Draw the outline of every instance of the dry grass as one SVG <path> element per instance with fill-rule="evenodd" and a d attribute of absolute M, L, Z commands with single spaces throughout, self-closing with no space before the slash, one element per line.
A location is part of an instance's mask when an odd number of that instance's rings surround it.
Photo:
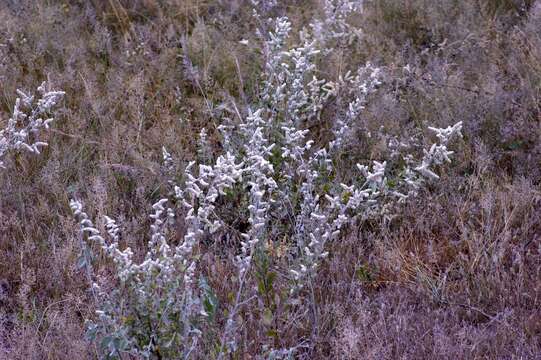
<path fill-rule="evenodd" d="M 361 139 L 342 163 L 344 174 L 358 157 L 373 158 L 389 151 L 385 144 L 376 147 L 362 134 L 384 128 L 389 137 L 404 138 L 429 125 L 445 125 L 463 120 L 466 134 L 455 165 L 444 175 L 443 181 L 406 208 L 390 223 L 353 226 L 340 244 L 336 244 L 316 283 L 315 293 L 319 304 L 317 334 L 299 306 L 282 304 L 280 293 L 285 286 L 279 268 L 280 241 L 275 241 L 276 262 L 271 269 L 257 268 L 262 273 L 276 271 L 276 295 L 243 314 L 242 358 L 251 358 L 265 343 L 278 347 L 297 346 L 302 339 L 311 339 L 317 345 L 303 358 L 382 359 L 484 358 L 491 359 L 533 359 L 541 357 L 541 36 L 541 3 L 537 1 L 384 1 L 366 1 L 364 14 L 355 20 L 363 30 L 362 38 L 336 54 L 325 75 L 332 78 L 367 58 L 385 67 L 390 81 L 371 99 L 364 118 L 357 125 Z M 217 153 L 221 144 L 212 137 L 220 117 L 235 115 L 213 104 L 243 102 L 253 98 L 260 65 L 252 49 L 237 42 L 250 36 L 254 26 L 246 1 L 8 1 L 0 5 L 0 120 L 8 119 L 17 88 L 33 89 L 46 78 L 68 94 L 42 157 L 16 156 L 0 176 L 0 359 L 80 359 L 97 357 L 94 346 L 84 339 L 84 319 L 93 316 L 93 306 L 82 271 L 75 266 L 80 251 L 68 205 L 69 196 L 83 197 L 92 215 L 125 214 L 122 223 L 138 237 L 122 239 L 122 244 L 142 251 L 148 236 L 148 206 L 167 190 L 159 167 L 162 145 L 181 158 L 190 158 L 195 152 L 195 136 L 204 125 L 211 135 L 211 145 Z M 202 263 L 219 298 L 226 299 L 234 289 L 228 282 L 234 271 L 227 259 L 235 252 L 216 243 Z M 289 15 L 299 29 L 317 8 L 316 1 L 286 1 L 277 11 Z M 182 57 L 187 55 L 200 72 L 194 79 Z M 272 322 L 261 321 L 270 306 L 276 311 Z M 415 70 L 406 75 L 402 69 L 408 64 Z M 333 104 L 329 104 L 328 121 L 332 121 Z M 99 271 L 107 275 L 106 263 Z"/>

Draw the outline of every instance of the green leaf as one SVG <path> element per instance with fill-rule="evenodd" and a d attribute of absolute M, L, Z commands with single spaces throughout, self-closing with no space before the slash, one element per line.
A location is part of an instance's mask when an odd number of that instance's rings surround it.
<path fill-rule="evenodd" d="M 92 323 L 90 323 L 87 328 L 86 334 L 86 338 L 90 341 L 94 341 L 96 338 L 98 330 L 98 326 Z"/>
<path fill-rule="evenodd" d="M 366 264 L 362 264 L 356 271 L 356 275 L 359 280 L 363 282 L 367 282 L 372 280 L 372 274 L 369 268 Z"/>
<path fill-rule="evenodd" d="M 524 145 L 524 142 L 520 140 L 514 140 L 516 141 L 512 141 L 506 144 L 505 147 L 508 150 L 516 150 L 520 148 Z"/>
<path fill-rule="evenodd" d="M 103 337 L 100 343 L 100 346 L 103 351 L 105 351 L 109 350 L 111 344 L 113 340 L 113 337 L 111 336 L 106 336 L 104 337 Z"/>
<path fill-rule="evenodd" d="M 203 306 L 204 310 L 208 315 L 211 320 L 213 319 L 217 311 L 219 303 L 218 299 L 216 295 L 208 283 L 205 277 L 201 276 L 199 280 L 199 287 L 203 294 Z"/>
<path fill-rule="evenodd" d="M 265 295 L 266 290 L 264 281 L 263 280 L 259 280 L 258 283 L 258 293 L 261 295 Z"/>
<path fill-rule="evenodd" d="M 264 325 L 268 326 L 272 325 L 273 318 L 273 314 L 271 310 L 267 308 L 263 313 L 262 320 Z"/>

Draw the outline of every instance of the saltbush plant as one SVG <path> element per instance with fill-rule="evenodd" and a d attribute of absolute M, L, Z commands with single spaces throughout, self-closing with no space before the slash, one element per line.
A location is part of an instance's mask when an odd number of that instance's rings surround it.
<path fill-rule="evenodd" d="M 348 225 L 374 219 L 391 219 L 408 199 L 419 194 L 426 183 L 439 180 L 437 167 L 450 161 L 453 153 L 448 147 L 453 139 L 461 136 L 462 122 L 443 128 L 429 127 L 438 140 L 420 156 L 402 151 L 393 154 L 392 169 L 387 159 L 358 164 L 355 175 L 346 178 L 334 166 L 355 139 L 354 123 L 361 117 L 371 95 L 377 96 L 379 87 L 383 85 L 383 69 L 367 63 L 334 82 L 325 79 L 318 68 L 333 51 L 335 46 L 349 42 L 354 34 L 347 21 L 348 14 L 361 8 L 349 1 L 331 2 L 327 0 L 323 19 L 315 19 L 310 27 L 293 36 L 291 24 L 287 17 L 264 19 L 258 10 L 263 6 L 255 2 L 254 16 L 260 25 L 256 35 L 263 65 L 257 99 L 239 110 L 237 119 L 224 118 L 219 127 L 223 154 L 213 156 L 204 127 L 200 133 L 198 156 L 187 164 L 178 164 L 165 147 L 162 152 L 165 173 L 169 176 L 170 196 L 159 200 L 152 206 L 150 238 L 144 260 L 138 260 L 130 248 L 120 249 L 121 224 L 106 216 L 103 222 L 107 235 L 103 235 L 84 210 L 80 201 L 72 200 L 70 205 L 79 222 L 83 249 L 82 266 L 86 268 L 98 309 L 95 319 L 89 321 L 89 335 L 100 342 L 101 353 L 107 358 L 119 358 L 125 353 L 156 359 L 226 357 L 240 351 L 239 333 L 242 326 L 241 313 L 257 299 L 268 303 L 268 292 L 272 290 L 272 278 L 258 282 L 259 270 L 265 261 L 282 268 L 287 284 L 285 295 L 270 294 L 283 297 L 285 303 L 307 308 L 305 319 L 316 335 L 318 327 L 318 304 L 313 289 L 318 270 Z M 226 299 L 219 300 L 198 265 L 204 256 L 202 242 L 215 242 L 225 236 L 236 241 L 234 292 Z M 97 277 L 92 269 L 91 254 L 87 251 L 95 245 L 114 262 L 114 281 Z M 327 141 L 317 141 L 309 129 L 322 123 L 322 113 L 329 102 L 338 99 L 343 108 L 336 111 Z M 272 358 L 292 356 L 298 348 L 314 345 L 299 338 L 298 345 L 288 348 L 264 347 L 261 354 Z M 285 262 L 274 259 L 270 250 L 276 239 L 286 239 Z M 179 216 L 183 216 L 184 234 L 177 244 L 172 243 L 175 222 Z M 273 306 L 267 304 L 263 320 L 269 324 L 274 322 Z M 231 213 L 240 220 L 245 226 L 240 227 L 231 222 Z M 174 171 L 183 168 L 180 174 Z"/>
<path fill-rule="evenodd" d="M 44 81 L 37 89 L 37 95 L 27 94 L 21 90 L 17 90 L 18 95 L 13 110 L 12 115 L 9 119 L 5 128 L 0 131 L 0 167 L 5 168 L 5 158 L 9 152 L 15 153 L 23 151 L 35 154 L 40 154 L 42 148 L 47 146 L 47 143 L 39 138 L 40 133 L 49 129 L 50 124 L 55 120 L 52 116 L 52 111 L 65 94 L 63 91 L 54 91 L 49 89 L 50 86 Z"/>

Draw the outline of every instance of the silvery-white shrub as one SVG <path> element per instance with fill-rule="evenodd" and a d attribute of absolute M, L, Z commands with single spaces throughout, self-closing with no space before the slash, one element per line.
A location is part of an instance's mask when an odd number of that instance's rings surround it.
<path fill-rule="evenodd" d="M 39 136 L 41 132 L 48 130 L 50 125 L 55 120 L 51 115 L 54 108 L 65 94 L 63 91 L 56 91 L 50 90 L 47 83 L 43 82 L 37 89 L 38 96 L 27 94 L 21 90 L 17 90 L 18 97 L 15 102 L 12 114 L 7 123 L 6 127 L 0 131 L 0 168 L 5 166 L 4 160 L 6 155 L 10 152 L 15 152 L 26 151 L 35 154 L 40 154 L 41 148 L 49 145 L 44 141 L 40 140 Z"/>
<path fill-rule="evenodd" d="M 89 242 L 96 242 L 115 264 L 118 283 L 112 291 L 103 291 L 101 285 L 92 285 L 101 308 L 90 328 L 92 334 L 101 336 L 104 351 L 110 357 L 125 352 L 146 357 L 186 358 L 199 351 L 206 326 L 219 326 L 210 323 L 217 311 L 228 314 L 215 342 L 219 342 L 218 359 L 238 350 L 238 313 L 258 295 L 249 284 L 253 276 L 253 267 L 258 255 L 266 253 L 274 238 L 288 238 L 289 266 L 289 297 L 310 308 L 312 326 L 317 327 L 317 304 L 312 289 L 313 280 L 334 242 L 339 241 L 342 230 L 354 221 L 392 216 L 397 205 L 416 195 L 426 182 L 439 180 L 436 167 L 450 161 L 453 152 L 446 148 L 453 137 L 460 135 L 462 126 L 460 122 L 446 129 L 431 128 L 438 140 L 418 161 L 413 154 L 401 154 L 405 164 L 399 171 L 390 172 L 386 159 L 357 165 L 357 175 L 346 181 L 336 181 L 335 159 L 355 140 L 353 129 L 369 99 L 383 83 L 381 75 L 384 69 L 368 63 L 332 82 L 322 78 L 317 63 L 331 51 L 339 39 L 347 38 L 353 30 L 347 24 L 348 13 L 359 10 L 359 4 L 347 1 L 325 1 L 325 18 L 314 21 L 309 29 L 302 29 L 293 40 L 289 18 L 263 19 L 257 10 L 253 14 L 265 26 L 258 30 L 259 43 L 264 62 L 258 97 L 242 111 L 247 115 L 220 125 L 218 129 L 222 135 L 224 153 L 214 159 L 209 149 L 206 129 L 200 131 L 197 160 L 186 164 L 179 183 L 170 175 L 171 199 L 163 199 L 153 204 L 151 238 L 144 261 L 135 263 L 131 249 L 119 249 L 118 238 L 119 227 L 113 219 L 105 218 L 108 240 L 103 237 L 83 210 L 80 202 L 73 200 L 71 206 L 79 221 L 81 235 Z M 203 237 L 208 239 L 225 232 L 240 240 L 235 260 L 237 275 L 234 283 L 236 290 L 232 302 L 217 308 L 214 294 L 204 279 L 197 280 L 199 256 L 194 252 Z M 325 104 L 338 97 L 343 107 L 333 118 L 332 139 L 326 143 L 316 145 L 307 124 L 319 124 Z M 181 243 L 173 247 L 167 242 L 177 213 L 185 214 L 186 233 Z M 226 217 L 233 210 L 236 217 L 244 217 L 248 226 L 241 230 L 226 226 Z M 164 167 L 169 174 L 177 167 L 173 156 L 163 147 Z M 267 354 L 275 358 L 292 354 L 295 349 L 268 349 Z M 229 200 L 236 195 L 233 207 Z"/>

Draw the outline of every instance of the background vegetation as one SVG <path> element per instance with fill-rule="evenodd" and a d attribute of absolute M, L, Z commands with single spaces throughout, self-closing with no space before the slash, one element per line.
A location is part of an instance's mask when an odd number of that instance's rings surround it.
<path fill-rule="evenodd" d="M 425 134 L 427 126 L 446 127 L 462 120 L 464 138 L 455 154 L 453 165 L 444 169 L 440 180 L 407 205 L 391 222 L 371 222 L 349 227 L 321 267 L 313 291 L 320 308 L 317 334 L 302 321 L 298 308 L 268 315 L 269 304 L 243 314 L 241 342 L 236 358 L 257 358 L 264 347 L 289 348 L 311 341 L 294 356 L 299 358 L 390 359 L 472 358 L 535 359 L 541 355 L 541 32 L 541 2 L 530 0 L 406 0 L 365 0 L 362 12 L 349 19 L 359 33 L 338 47 L 322 66 L 321 77 L 333 81 L 368 60 L 385 71 L 384 85 L 371 95 L 355 129 L 358 139 L 337 163 L 346 174 L 353 163 L 380 158 L 391 151 L 390 140 L 401 141 Z M 96 305 L 88 290 L 87 278 L 77 264 L 81 249 L 69 203 L 71 197 L 84 198 L 86 211 L 96 217 L 114 214 L 126 233 L 120 242 L 142 255 L 149 237 L 149 207 L 168 191 L 167 179 L 161 170 L 162 145 L 182 163 L 197 155 L 199 132 L 206 127 L 212 154 L 220 153 L 219 120 L 230 115 L 232 104 L 250 102 L 256 95 L 262 65 L 253 46 L 257 24 L 248 1 L 145 0 L 39 1 L 6 0 L 0 4 L 0 118 L 3 126 L 12 111 L 17 89 L 33 90 L 45 80 L 67 93 L 49 135 L 48 146 L 39 157 L 16 155 L 7 162 L 8 170 L 0 172 L 0 356 L 9 359 L 81 359 L 98 357 L 97 344 L 86 339 L 84 321 L 95 317 Z M 202 262 L 209 282 L 222 303 L 235 291 L 235 270 L 225 259 L 233 257 L 239 249 L 220 242 Z M 295 30 L 304 28 L 324 5 L 316 0 L 288 0 L 271 9 L 269 16 L 288 15 Z M 269 303 L 286 282 L 279 269 L 271 268 L 261 282 Z M 325 105 L 315 140 L 324 140 L 338 106 L 332 102 Z M 96 269 L 103 278 L 110 276 L 110 264 L 98 255 Z M 280 239 L 276 239 L 274 251 L 280 253 Z"/>

